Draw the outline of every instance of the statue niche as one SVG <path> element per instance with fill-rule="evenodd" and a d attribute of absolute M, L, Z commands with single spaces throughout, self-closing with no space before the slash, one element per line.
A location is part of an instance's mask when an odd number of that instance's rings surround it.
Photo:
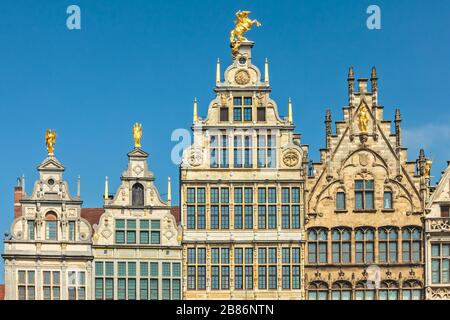
<path fill-rule="evenodd" d="M 144 187 L 139 183 L 135 183 L 132 188 L 132 206 L 144 206 Z"/>

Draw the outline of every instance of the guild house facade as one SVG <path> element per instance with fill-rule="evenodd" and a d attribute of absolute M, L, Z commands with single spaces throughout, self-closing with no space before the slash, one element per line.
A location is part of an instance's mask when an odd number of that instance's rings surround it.
<path fill-rule="evenodd" d="M 230 33 L 231 63 L 223 72 L 217 61 L 214 95 L 207 105 L 194 100 L 192 131 L 193 143 L 184 150 L 179 170 L 179 206 L 172 206 L 169 177 L 166 197 L 159 193 L 154 184 L 155 177 L 148 167 L 149 155 L 141 148 L 142 126 L 136 123 L 133 128 L 134 148 L 128 154 L 128 165 L 114 194 L 109 194 L 109 183 L 106 177 L 102 208 L 82 208 L 79 178 L 76 196 L 72 196 L 63 175 L 65 168 L 55 157 L 56 131 L 47 129 L 46 138 L 48 156 L 38 167 L 39 176 L 30 195 L 26 193 L 25 178 L 19 179 L 14 191 L 14 212 L 11 229 L 4 237 L 5 286 L 0 285 L 0 296 L 10 300 L 81 299 L 113 300 L 222 299 L 397 300 L 450 299 L 450 220 L 450 168 L 445 169 L 437 186 L 430 186 L 431 161 L 421 149 L 417 159 L 408 160 L 407 150 L 402 143 L 401 113 L 397 108 L 392 121 L 378 101 L 378 75 L 374 67 L 369 78 L 356 78 L 352 67 L 347 74 L 348 104 L 342 110 L 342 117 L 332 125 L 331 110 L 325 112 L 325 142 L 318 161 L 309 160 L 308 146 L 301 143 L 300 134 L 294 132 L 293 104 L 290 98 L 281 107 L 272 99 L 267 58 L 261 71 L 253 62 L 254 43 L 243 36 L 253 27 L 262 26 L 257 20 L 249 19 L 249 11 L 237 11 L 234 29 Z"/>

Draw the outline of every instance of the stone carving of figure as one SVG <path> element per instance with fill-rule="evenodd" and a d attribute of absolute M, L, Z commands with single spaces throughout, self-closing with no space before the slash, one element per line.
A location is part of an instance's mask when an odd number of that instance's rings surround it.
<path fill-rule="evenodd" d="M 368 110 L 366 106 L 363 106 L 360 111 L 359 115 L 358 116 L 358 122 L 359 130 L 363 133 L 367 133 L 368 131 L 368 125 L 369 119 L 368 114 Z"/>

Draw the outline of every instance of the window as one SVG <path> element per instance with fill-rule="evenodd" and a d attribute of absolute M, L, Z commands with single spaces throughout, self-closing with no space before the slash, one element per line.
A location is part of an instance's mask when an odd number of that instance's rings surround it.
<path fill-rule="evenodd" d="M 116 219 L 115 224 L 116 222 L 116 243 L 119 244 L 136 244 L 136 232 L 137 228 L 136 221 L 135 219 Z"/>
<path fill-rule="evenodd" d="M 282 205 L 281 209 L 282 215 L 282 229 L 300 229 L 300 208 L 299 204 L 300 200 L 300 189 L 296 187 L 283 187 L 281 190 L 281 197 Z"/>
<path fill-rule="evenodd" d="M 29 271 L 19 270 L 18 273 L 18 300 L 35 300 L 35 271 Z"/>
<path fill-rule="evenodd" d="M 275 168 L 276 164 L 276 136 L 272 134 L 270 130 L 265 133 L 258 133 L 257 138 L 257 162 L 258 168 Z"/>
<path fill-rule="evenodd" d="M 351 234 L 348 229 L 332 229 L 332 259 L 333 263 L 350 263 Z"/>
<path fill-rule="evenodd" d="M 300 289 L 300 248 L 282 248 L 282 289 Z"/>
<path fill-rule="evenodd" d="M 407 227 L 402 230 L 402 258 L 403 262 L 409 262 L 413 263 L 421 261 L 421 249 L 422 237 L 421 228 L 417 227 Z"/>
<path fill-rule="evenodd" d="M 144 189 L 143 185 L 139 183 L 135 183 L 132 188 L 132 206 L 144 206 Z"/>
<path fill-rule="evenodd" d="M 277 248 L 258 248 L 258 289 L 277 289 Z"/>
<path fill-rule="evenodd" d="M 402 300 L 421 300 L 422 298 L 422 293 L 421 284 L 417 281 L 412 280 L 408 280 L 403 283 L 402 290 Z"/>
<path fill-rule="evenodd" d="M 108 262 L 97 261 L 95 264 L 95 300 L 114 300 L 114 262 Z"/>
<path fill-rule="evenodd" d="M 234 168 L 240 168 L 244 167 L 247 168 L 252 168 L 252 135 L 234 135 Z"/>
<path fill-rule="evenodd" d="M 392 197 L 392 192 L 390 191 L 385 191 L 383 195 L 383 208 L 386 209 L 391 209 L 393 208 Z"/>
<path fill-rule="evenodd" d="M 398 289 L 399 291 L 398 283 L 394 281 L 383 281 L 380 286 L 379 293 L 379 299 L 382 300 L 398 300 Z"/>
<path fill-rule="evenodd" d="M 271 187 L 267 188 L 258 188 L 258 229 L 277 229 L 277 205 L 276 207 L 277 199 L 277 193 L 275 187 Z"/>
<path fill-rule="evenodd" d="M 230 275 L 229 268 L 230 270 L 229 262 L 230 264 L 229 257 L 229 248 L 212 248 L 211 251 L 211 290 L 218 290 L 220 289 L 225 290 L 229 289 L 229 276 Z"/>
<path fill-rule="evenodd" d="M 448 218 L 449 216 L 450 206 L 448 205 L 441 205 L 440 210 L 441 208 L 441 217 L 443 217 Z"/>
<path fill-rule="evenodd" d="M 210 138 L 210 168 L 228 168 L 228 137 L 225 131 L 222 131 L 220 135 L 212 135 Z"/>
<path fill-rule="evenodd" d="M 52 212 L 50 212 L 45 215 L 46 235 L 46 240 L 57 240 L 58 236 L 58 232 L 57 217 L 56 213 Z"/>
<path fill-rule="evenodd" d="M 68 296 L 69 300 L 85 300 L 86 298 L 86 273 L 83 271 L 69 271 L 68 274 Z M 108 265 L 108 268 L 112 267 Z"/>
<path fill-rule="evenodd" d="M 450 243 L 431 243 L 431 280 L 433 284 L 450 284 Z"/>
<path fill-rule="evenodd" d="M 221 107 L 220 110 L 220 121 L 229 121 L 228 110 L 228 108 L 226 107 Z"/>
<path fill-rule="evenodd" d="M 341 191 L 336 193 L 336 210 L 345 210 L 346 208 L 346 204 L 345 193 Z"/>
<path fill-rule="evenodd" d="M 331 299 L 333 300 L 351 300 L 352 291 L 351 284 L 345 281 L 339 281 L 332 284 Z"/>
<path fill-rule="evenodd" d="M 375 290 L 367 287 L 367 281 L 361 281 L 357 283 L 355 289 L 355 300 L 375 300 Z"/>
<path fill-rule="evenodd" d="M 397 245 L 398 233 L 396 228 L 386 227 L 379 230 L 379 256 L 380 262 L 385 263 L 397 263 Z"/>
<path fill-rule="evenodd" d="M 44 300 L 60 300 L 60 288 L 61 284 L 60 273 L 59 271 L 43 271 L 43 296 Z"/>
<path fill-rule="evenodd" d="M 364 263 L 368 264 L 374 262 L 374 230 L 370 228 L 357 228 L 355 231 L 355 257 L 356 263 Z"/>
<path fill-rule="evenodd" d="M 316 282 L 312 282 L 308 287 L 308 300 L 328 300 L 328 286 L 325 282 L 317 281 Z"/>
<path fill-rule="evenodd" d="M 75 241 L 75 225 L 76 227 L 75 221 L 69 221 L 69 241 Z"/>
<path fill-rule="evenodd" d="M 257 121 L 266 121 L 266 109 L 263 107 L 258 107 L 257 110 Z"/>
<path fill-rule="evenodd" d="M 188 265 L 188 290 L 206 290 L 206 248 L 188 248 L 188 257 L 187 261 Z"/>
<path fill-rule="evenodd" d="M 28 240 L 35 240 L 35 229 L 34 220 L 29 220 L 27 221 L 28 235 Z"/>
<path fill-rule="evenodd" d="M 370 210 L 374 209 L 374 180 L 355 180 L 355 209 L 360 210 Z"/>
<path fill-rule="evenodd" d="M 324 229 L 313 229 L 308 231 L 308 259 L 309 263 L 327 263 L 327 231 Z"/>
<path fill-rule="evenodd" d="M 211 210 L 210 211 L 210 229 L 229 229 L 229 188 L 211 188 L 210 193 Z M 219 197 L 219 189 L 220 191 L 220 200 Z"/>
<path fill-rule="evenodd" d="M 237 122 L 244 121 L 252 121 L 252 98 L 250 97 L 234 97 L 233 102 L 233 120 Z"/>

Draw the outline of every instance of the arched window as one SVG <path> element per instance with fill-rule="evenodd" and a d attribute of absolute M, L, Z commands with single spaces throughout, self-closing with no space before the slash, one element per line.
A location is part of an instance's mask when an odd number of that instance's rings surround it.
<path fill-rule="evenodd" d="M 388 189 L 386 189 L 383 194 L 383 209 L 393 209 L 393 198 L 392 191 Z"/>
<path fill-rule="evenodd" d="M 402 292 L 402 300 L 421 300 L 422 298 L 422 293 L 421 284 L 419 281 L 413 280 L 408 280 L 403 283 Z"/>
<path fill-rule="evenodd" d="M 398 283 L 394 281 L 383 281 L 380 286 L 379 293 L 379 299 L 382 300 L 398 300 L 398 292 L 399 290 Z"/>
<path fill-rule="evenodd" d="M 380 262 L 385 263 L 397 263 L 397 252 L 398 250 L 397 245 L 398 233 L 397 228 L 391 227 L 384 227 L 379 229 L 379 258 Z"/>
<path fill-rule="evenodd" d="M 420 262 L 421 258 L 421 249 L 422 235 L 421 228 L 417 227 L 407 227 L 402 229 L 402 262 Z"/>
<path fill-rule="evenodd" d="M 315 281 L 310 284 L 308 288 L 308 300 L 328 300 L 328 286 L 325 282 L 319 281 Z"/>
<path fill-rule="evenodd" d="M 357 228 L 355 232 L 355 252 L 356 250 L 355 258 L 357 263 L 374 263 L 374 229 L 370 228 Z"/>
<path fill-rule="evenodd" d="M 132 205 L 135 206 L 144 206 L 144 189 L 141 183 L 135 183 L 132 188 Z"/>
<path fill-rule="evenodd" d="M 341 281 L 333 283 L 332 287 L 331 298 L 333 300 L 351 300 L 352 291 L 351 284 L 348 282 L 344 281 Z"/>
<path fill-rule="evenodd" d="M 367 283 L 366 281 L 361 281 L 356 284 L 355 291 L 355 300 L 374 300 L 375 298 L 375 290 L 372 286 L 372 288 L 368 288 Z"/>
<path fill-rule="evenodd" d="M 46 230 L 45 228 L 46 234 L 46 240 L 57 240 L 58 233 L 57 216 L 55 212 L 51 211 L 45 215 L 45 224 Z"/>
<path fill-rule="evenodd" d="M 349 229 L 343 228 L 337 228 L 332 230 L 332 263 L 350 263 L 350 259 L 351 237 L 351 233 Z"/>
<path fill-rule="evenodd" d="M 345 210 L 346 208 L 346 201 L 345 192 L 341 191 L 340 191 L 336 193 L 336 210 Z"/>
<path fill-rule="evenodd" d="M 308 231 L 308 259 L 309 263 L 327 263 L 327 229 L 312 229 Z"/>

